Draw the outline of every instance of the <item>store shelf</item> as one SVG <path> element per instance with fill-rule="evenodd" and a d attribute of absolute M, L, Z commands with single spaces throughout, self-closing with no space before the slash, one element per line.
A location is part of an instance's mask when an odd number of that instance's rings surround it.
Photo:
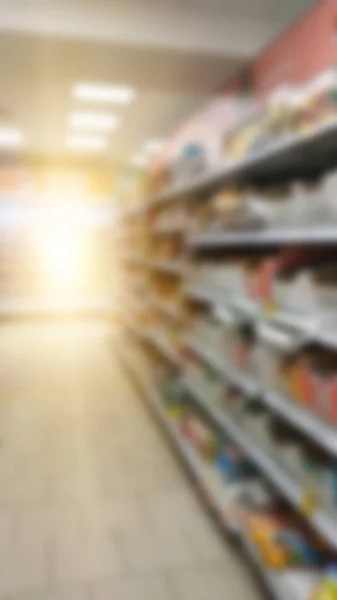
<path fill-rule="evenodd" d="M 221 359 L 200 340 L 199 340 L 194 336 L 190 335 L 185 337 L 185 344 L 191 349 L 202 359 L 209 364 L 224 381 L 225 383 L 236 387 L 246 396 L 255 396 L 259 394 L 261 388 L 254 378 L 237 370 L 235 367 L 227 364 Z"/>
<path fill-rule="evenodd" d="M 156 225 L 151 229 L 151 233 L 157 236 L 161 236 L 180 235 L 185 234 L 187 227 L 187 223 L 181 222 L 175 223 L 164 223 Z"/>
<path fill-rule="evenodd" d="M 310 600 L 320 577 L 320 573 L 313 569 L 311 572 L 306 569 L 273 570 L 266 567 L 261 560 L 257 550 L 254 545 L 242 531 L 241 536 L 241 542 L 247 554 L 250 558 L 252 562 L 257 568 L 261 574 L 268 589 L 272 592 L 273 596 L 277 600 Z"/>
<path fill-rule="evenodd" d="M 302 408 L 294 402 L 290 401 L 284 396 L 276 392 L 270 391 L 264 391 L 261 397 L 266 405 L 273 411 L 280 415 L 289 423 L 295 426 L 299 430 L 310 437 L 314 441 L 333 455 L 337 456 L 337 428 L 333 428 L 323 422 L 317 414 L 309 412 L 309 410 Z"/>
<path fill-rule="evenodd" d="M 322 536 L 332 544 L 334 548 L 337 548 L 337 520 L 326 511 L 319 509 L 312 513 L 305 510 L 305 500 L 308 492 L 288 474 L 282 466 L 269 456 L 265 449 L 259 447 L 254 441 L 250 440 L 246 432 L 238 426 L 232 417 L 226 412 L 217 408 L 212 407 L 205 401 L 199 388 L 191 379 L 183 378 L 182 380 L 186 389 L 199 407 L 208 417 L 212 423 L 226 435 L 232 438 L 261 470 L 265 475 L 279 490 L 282 494 L 311 524 Z"/>
<path fill-rule="evenodd" d="M 211 508 L 217 515 L 219 522 L 227 529 L 232 529 L 228 524 L 225 512 L 223 506 L 224 500 L 221 495 L 215 494 L 213 489 L 208 480 L 207 472 L 211 467 L 203 463 L 196 452 L 193 449 L 183 438 L 174 422 L 169 418 L 158 393 L 154 387 L 149 383 L 147 374 L 142 372 L 140 368 L 135 367 L 134 362 L 130 360 L 127 352 L 123 349 L 122 354 L 122 359 L 126 363 L 129 370 L 133 372 L 138 382 L 141 386 L 152 408 L 164 427 L 196 481 L 203 497 Z"/>
<path fill-rule="evenodd" d="M 308 341 L 312 342 L 316 342 L 330 350 L 337 350 L 337 326 L 336 315 L 333 319 L 330 314 L 326 315 L 324 312 L 318 313 L 314 313 L 310 315 L 297 314 L 281 311 L 273 316 L 271 321 L 282 326 L 289 327 L 307 336 Z"/>
<path fill-rule="evenodd" d="M 172 303 L 172 304 L 158 300 L 155 296 L 151 296 L 149 301 L 152 306 L 166 316 L 174 320 L 179 320 L 181 317 L 180 306 Z"/>
<path fill-rule="evenodd" d="M 266 390 L 263 385 L 258 382 L 254 378 L 240 372 L 234 367 L 230 366 L 220 359 L 201 341 L 192 336 L 187 336 L 184 341 L 195 353 L 212 367 L 226 383 L 235 386 L 242 391 L 245 396 L 258 396 L 271 410 L 279 415 L 326 450 L 337 457 L 337 428 L 331 427 L 322 421 L 319 416 L 300 406 L 278 393 L 270 390 Z"/>
<path fill-rule="evenodd" d="M 197 195 L 207 190 L 211 193 L 226 185 L 254 181 L 260 179 L 281 178 L 295 175 L 304 177 L 325 168 L 334 167 L 337 148 L 337 122 L 333 121 L 319 126 L 310 132 L 290 135 L 284 140 L 278 141 L 252 156 L 245 157 L 237 160 L 227 160 L 225 164 L 195 177 L 191 180 L 177 184 L 152 197 L 149 201 L 141 205 L 130 208 L 119 214 L 122 219 L 136 217 L 154 207 L 172 200 L 187 198 Z"/>
<path fill-rule="evenodd" d="M 253 321 L 260 317 L 261 311 L 261 306 L 255 301 L 237 294 L 229 294 L 228 291 L 220 288 L 216 288 L 211 285 L 201 284 L 196 283 L 194 284 L 187 284 L 184 288 L 184 294 L 189 297 L 201 302 L 212 305 L 215 315 L 222 321 L 222 311 L 228 309 L 242 321 Z"/>
<path fill-rule="evenodd" d="M 129 332 L 140 340 L 148 339 L 147 338 L 147 334 L 146 329 L 137 325 L 135 321 L 131 319 L 129 318 L 131 317 L 126 318 L 125 314 L 120 310 L 119 309 L 118 314 L 118 315 L 120 319 L 125 330 Z"/>
<path fill-rule="evenodd" d="M 229 531 L 238 536 L 240 542 L 249 558 L 253 562 L 260 573 L 267 587 L 276 600 L 308 600 L 319 578 L 317 571 L 299 570 L 277 570 L 268 569 L 262 562 L 256 549 L 245 534 L 232 524 L 226 513 L 227 493 L 222 497 L 221 493 L 215 491 L 214 487 L 210 482 L 208 472 L 211 468 L 202 461 L 194 450 L 184 439 L 176 426 L 168 416 L 156 389 L 149 383 L 147 373 L 139 366 L 140 362 L 123 345 L 122 358 L 128 369 L 133 373 L 143 390 L 152 409 L 168 434 L 171 440 L 196 482 L 198 490 L 207 504 L 216 515 L 218 523 L 223 527 L 225 531 Z M 202 409 L 206 410 L 203 404 Z"/>
<path fill-rule="evenodd" d="M 315 339 L 327 348 L 333 350 L 337 350 L 337 326 L 335 325 L 329 329 L 326 327 L 322 327 L 317 333 Z"/>
<path fill-rule="evenodd" d="M 185 265 L 182 261 L 176 260 L 152 260 L 148 262 L 150 267 L 154 270 L 161 271 L 175 275 L 180 276 L 182 275 L 185 269 Z"/>
<path fill-rule="evenodd" d="M 187 284 L 184 288 L 184 294 L 189 297 L 201 302 L 212 304 L 215 300 L 214 296 L 215 296 L 214 292 L 211 287 L 201 284 Z"/>
<path fill-rule="evenodd" d="M 255 231 L 240 231 L 236 232 L 216 231 L 212 231 L 195 234 L 189 238 L 188 242 L 191 247 L 200 250 L 223 248 L 250 247 L 261 247 L 287 245 L 320 245 L 337 244 L 337 225 L 333 227 L 327 226 L 301 228 L 293 229 L 271 229 Z"/>
<path fill-rule="evenodd" d="M 181 365 L 181 359 L 179 355 L 171 346 L 168 340 L 161 334 L 155 331 L 151 331 L 147 330 L 146 339 L 165 357 L 175 366 L 180 367 Z"/>
<path fill-rule="evenodd" d="M 173 200 L 199 194 L 207 190 L 211 193 L 226 185 L 252 181 L 260 179 L 281 178 L 288 176 L 318 172 L 320 168 L 326 168 L 335 166 L 335 159 L 337 147 L 337 125 L 336 121 L 319 126 L 310 132 L 290 135 L 284 140 L 278 141 L 252 156 L 245 157 L 241 159 L 229 161 L 224 165 L 196 177 L 192 180 L 173 186 L 169 189 L 153 197 L 146 206 L 147 208 Z"/>
<path fill-rule="evenodd" d="M 242 320 L 252 322 L 256 321 L 261 315 L 262 308 L 260 304 L 256 301 L 242 295 L 236 294 L 228 295 L 228 299 L 226 300 L 226 304 L 230 310 L 233 310 L 238 317 Z M 215 308 L 221 311 L 221 304 L 224 304 L 223 297 L 219 297 L 219 302 L 216 302 Z"/>

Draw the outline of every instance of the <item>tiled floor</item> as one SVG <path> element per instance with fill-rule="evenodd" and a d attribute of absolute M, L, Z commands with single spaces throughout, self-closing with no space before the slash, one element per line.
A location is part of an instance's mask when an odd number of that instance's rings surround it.
<path fill-rule="evenodd" d="M 185 477 L 147 411 L 139 401 L 133 387 L 116 358 L 113 340 L 107 328 L 100 324 L 61 324 L 25 325 L 2 325 L 0 333 L 0 424 L 0 598 L 22 600 L 231 600 L 254 600 L 260 596 L 244 567 L 222 543 L 196 499 Z"/>

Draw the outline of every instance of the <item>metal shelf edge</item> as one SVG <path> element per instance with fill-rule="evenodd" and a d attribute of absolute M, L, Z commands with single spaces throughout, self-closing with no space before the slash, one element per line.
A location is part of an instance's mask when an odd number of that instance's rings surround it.
<path fill-rule="evenodd" d="M 225 412 L 207 405 L 200 392 L 191 381 L 185 378 L 182 381 L 204 413 L 208 414 L 209 417 L 216 426 L 221 428 L 225 434 L 230 436 L 243 450 L 261 469 L 269 479 L 283 494 L 293 506 L 301 510 L 305 491 L 272 459 L 260 448 L 246 436 L 246 434 Z M 337 545 L 337 522 L 328 513 L 319 508 L 312 516 L 305 516 L 308 520 L 322 536 L 323 535 L 336 549 Z"/>

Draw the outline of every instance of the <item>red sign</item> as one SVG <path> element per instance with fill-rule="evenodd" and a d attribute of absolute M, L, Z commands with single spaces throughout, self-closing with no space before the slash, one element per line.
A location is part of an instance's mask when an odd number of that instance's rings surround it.
<path fill-rule="evenodd" d="M 297 85 L 305 82 L 337 63 L 337 0 L 322 0 L 283 36 L 271 45 L 253 64 L 253 86 L 256 97 L 262 99 L 269 95 L 272 91 L 285 85 Z"/>

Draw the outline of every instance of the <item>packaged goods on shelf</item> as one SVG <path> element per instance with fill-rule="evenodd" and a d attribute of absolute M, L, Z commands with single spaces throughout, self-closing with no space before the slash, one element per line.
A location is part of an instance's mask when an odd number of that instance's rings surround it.
<path fill-rule="evenodd" d="M 306 131 L 315 127 L 317 123 L 321 124 L 335 119 L 337 111 L 337 75 L 335 69 L 331 69 L 320 74 L 308 83 L 303 90 L 302 102 L 300 106 L 299 121 L 299 130 Z"/>
<path fill-rule="evenodd" d="M 171 183 L 177 183 L 190 178 L 198 174 L 207 168 L 207 156 L 204 147 L 200 144 L 192 143 L 187 145 L 181 150 L 180 154 L 176 160 L 171 166 L 170 171 L 170 179 Z"/>
<path fill-rule="evenodd" d="M 316 229 L 320 227 L 337 225 L 337 212 L 335 200 L 337 186 L 336 171 L 330 171 L 319 179 L 311 180 L 298 180 L 282 186 L 262 188 L 244 188 L 237 191 L 225 191 L 214 196 L 193 219 L 197 223 L 196 231 L 221 232 L 245 232 L 278 231 Z"/>
<path fill-rule="evenodd" d="M 336 472 L 335 461 L 326 455 L 316 446 L 309 444 L 307 439 L 294 428 L 290 426 L 281 419 L 270 413 L 263 399 L 243 400 L 238 393 L 228 392 L 212 393 L 212 387 L 206 377 L 199 372 L 200 366 L 196 365 L 192 371 L 186 371 L 192 378 L 200 391 L 207 400 L 205 404 L 228 411 L 238 423 L 241 430 L 246 432 L 248 437 L 260 448 L 264 449 L 269 456 L 273 456 L 276 463 L 282 464 L 284 469 L 290 473 L 294 480 L 301 481 L 304 488 L 310 490 L 315 493 L 316 501 L 325 506 L 329 510 L 335 511 L 337 507 L 335 489 L 335 482 Z"/>
<path fill-rule="evenodd" d="M 201 419 L 191 414 L 187 413 L 181 420 L 180 425 L 180 430 L 184 436 L 188 439 L 204 459 L 212 462 L 219 453 L 219 441 L 212 431 L 203 423 Z"/>
<path fill-rule="evenodd" d="M 256 471 L 245 455 L 235 445 L 228 443 L 227 445 L 222 447 L 221 450 L 215 460 L 215 464 L 222 476 L 225 482 L 234 481 L 243 478 L 248 478 Z"/>
<path fill-rule="evenodd" d="M 334 257 L 334 253 L 328 250 L 312 250 L 284 251 L 280 256 L 278 264 L 278 275 L 275 279 L 275 290 L 277 294 L 277 302 L 282 305 L 303 310 L 308 313 L 324 316 L 337 314 L 337 264 Z"/>
<path fill-rule="evenodd" d="M 175 411 L 178 407 L 184 407 L 184 400 L 185 392 L 179 380 L 180 379 L 169 377 L 163 382 L 161 386 L 163 390 L 163 397 L 166 404 L 169 410 Z"/>
<path fill-rule="evenodd" d="M 162 399 L 161 406 L 177 444 L 195 465 L 207 502 L 212 496 L 223 520 L 231 521 L 247 548 L 252 548 L 257 564 L 279 599 L 289 597 L 306 600 L 321 569 L 336 559 L 326 544 L 303 525 L 302 518 L 337 548 L 337 369 L 337 208 L 337 170 L 331 170 L 336 133 L 335 125 L 320 134 L 320 126 L 337 118 L 336 72 L 301 89 L 281 94 L 232 135 L 227 147 L 227 162 L 218 173 L 197 174 L 193 161 L 184 169 L 165 174 L 174 179 L 190 178 L 190 183 L 177 186 L 150 202 L 143 215 L 146 242 L 137 241 L 132 251 L 141 246 L 145 261 L 127 268 L 132 277 L 143 270 L 145 284 L 152 290 L 145 301 L 148 311 L 132 307 L 142 327 L 147 326 L 149 343 L 142 341 L 144 351 L 150 358 L 149 373 L 155 373 L 154 382 Z M 325 167 L 325 141 L 330 162 Z M 171 274 L 163 268 L 169 263 L 173 266 Z M 134 296 L 144 288 L 136 284 Z M 303 584 L 301 593 L 291 594 Z M 316 576 L 309 582 L 310 570 Z"/>
<path fill-rule="evenodd" d="M 284 508 L 278 508 L 263 512 L 253 512 L 246 515 L 246 528 L 247 534 L 258 551 L 261 559 L 266 566 L 275 569 L 282 569 L 298 567 L 320 567 L 332 559 L 333 555 L 329 548 L 320 537 L 310 531 L 298 518 L 295 513 Z"/>
<path fill-rule="evenodd" d="M 155 215 L 152 221 L 151 227 L 154 233 L 159 232 L 166 233 L 171 233 L 175 231 L 183 232 L 184 231 L 183 227 L 187 227 L 188 223 L 186 211 L 186 207 L 183 205 L 177 204 L 169 208 L 169 210 L 164 210 L 159 216 Z"/>
<path fill-rule="evenodd" d="M 199 225 L 200 229 L 219 230 L 226 230 L 230 231 L 241 230 L 257 230 L 261 228 L 265 225 L 265 220 L 263 212 L 251 198 L 247 199 L 244 192 L 234 194 L 234 191 L 230 194 L 225 192 L 216 196 L 210 204 L 208 219 L 204 218 L 199 221 Z"/>
<path fill-rule="evenodd" d="M 273 146 L 273 144 L 280 143 L 292 135 L 308 132 L 318 127 L 336 119 L 337 111 L 336 93 L 337 79 L 335 70 L 329 70 L 315 78 L 303 87 L 284 87 L 272 95 L 265 107 L 256 112 L 254 116 L 246 123 L 242 125 L 225 140 L 224 157 L 229 158 L 238 158 L 263 151 Z"/>
<path fill-rule="evenodd" d="M 257 399 L 254 399 L 241 404 L 242 410 L 239 416 L 238 421 L 247 432 L 251 439 L 257 440 L 262 447 L 269 451 L 273 449 L 273 441 L 271 435 L 270 427 L 269 426 L 272 418 L 269 411 L 266 408 L 264 404 Z"/>
<path fill-rule="evenodd" d="M 337 569 L 336 560 L 332 564 L 327 567 L 322 577 L 316 585 L 309 599 L 310 600 L 336 600 L 337 596 Z"/>

